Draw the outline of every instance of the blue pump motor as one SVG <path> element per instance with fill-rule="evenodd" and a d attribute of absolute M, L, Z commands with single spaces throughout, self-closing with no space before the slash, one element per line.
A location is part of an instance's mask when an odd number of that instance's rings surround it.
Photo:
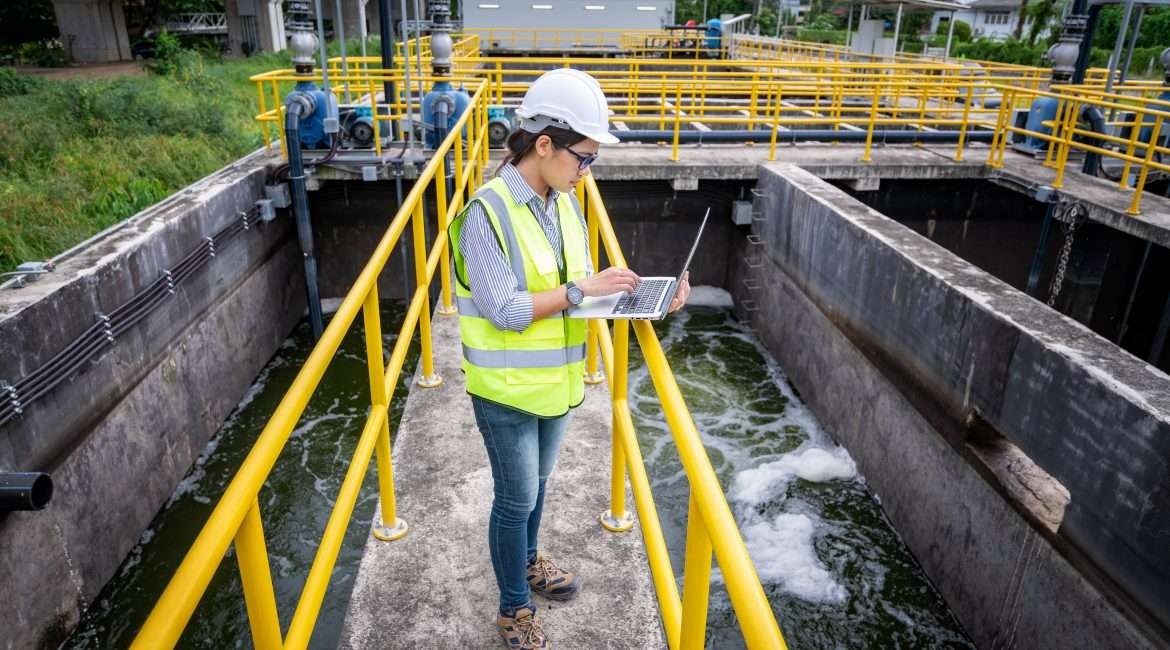
<path fill-rule="evenodd" d="M 1055 120 L 1059 102 L 1056 98 L 1048 97 L 1039 97 L 1032 102 L 1028 115 L 1025 128 L 1029 131 L 1050 135 L 1053 128 L 1042 123 Z M 1032 151 L 1040 151 L 1046 149 L 1049 144 L 1046 140 L 1029 135 L 1025 141 L 1025 146 Z"/>
<path fill-rule="evenodd" d="M 312 114 L 301 118 L 299 132 L 300 145 L 302 149 L 328 149 L 332 146 L 330 136 L 325 133 L 324 122 L 328 114 L 329 98 L 325 92 L 318 88 L 316 84 L 311 81 L 302 81 L 297 83 L 293 92 L 307 95 L 312 98 L 315 109 Z"/>
<path fill-rule="evenodd" d="M 455 89 L 448 81 L 438 81 L 427 95 L 423 97 L 422 108 L 422 117 L 426 130 L 425 142 L 428 147 L 436 148 L 459 120 L 463 112 L 470 103 L 470 97 L 464 89 Z M 438 124 L 437 110 L 442 104 L 446 105 L 447 115 L 446 124 Z"/>

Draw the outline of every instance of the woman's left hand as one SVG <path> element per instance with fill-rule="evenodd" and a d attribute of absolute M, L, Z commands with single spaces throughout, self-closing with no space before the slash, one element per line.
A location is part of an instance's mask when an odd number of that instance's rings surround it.
<path fill-rule="evenodd" d="M 689 270 L 684 274 L 682 282 L 675 295 L 670 305 L 668 313 L 672 313 L 683 307 L 689 297 L 691 288 L 689 282 Z"/>

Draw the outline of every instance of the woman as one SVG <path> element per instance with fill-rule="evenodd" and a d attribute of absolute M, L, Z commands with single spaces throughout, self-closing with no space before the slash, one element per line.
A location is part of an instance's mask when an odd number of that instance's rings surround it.
<path fill-rule="evenodd" d="M 579 592 L 582 579 L 538 551 L 537 542 L 546 484 L 566 429 L 569 410 L 584 401 L 585 321 L 565 317 L 565 310 L 585 297 L 634 291 L 640 278 L 628 269 L 611 267 L 594 274 L 588 255 L 587 229 L 573 190 L 597 158 L 599 146 L 618 142 L 608 131 L 608 108 L 599 84 L 585 72 L 561 67 L 544 74 L 531 85 L 517 111 L 519 127 L 507 140 L 508 155 L 492 180 L 482 186 L 471 203 L 452 223 L 450 231 L 455 260 L 464 374 L 491 467 L 494 491 L 488 534 L 489 553 L 500 593 L 497 626 L 509 648 L 550 648 L 537 619 L 532 592 L 553 600 L 570 600 Z M 685 279 L 669 309 L 675 311 L 684 305 L 691 289 Z"/>

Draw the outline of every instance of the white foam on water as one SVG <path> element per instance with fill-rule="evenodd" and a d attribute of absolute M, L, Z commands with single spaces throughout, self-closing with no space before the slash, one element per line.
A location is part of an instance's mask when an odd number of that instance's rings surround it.
<path fill-rule="evenodd" d="M 701 306 L 705 306 L 730 309 L 734 307 L 734 302 L 730 293 L 722 288 L 705 285 L 700 285 L 691 287 L 691 293 L 687 301 L 687 305 Z"/>
<path fill-rule="evenodd" d="M 728 494 L 729 500 L 735 504 L 745 543 L 763 582 L 778 585 L 786 591 L 808 601 L 827 603 L 841 603 L 849 594 L 816 555 L 814 546 L 819 520 L 807 514 L 783 512 L 775 514 L 761 514 L 757 507 L 775 502 L 783 502 L 788 484 L 794 478 L 815 482 L 854 480 L 857 476 L 856 465 L 844 448 L 836 447 L 829 449 L 809 445 L 802 450 L 784 454 L 780 458 L 737 473 Z"/>
<path fill-rule="evenodd" d="M 779 584 L 782 589 L 807 601 L 822 603 L 841 603 L 847 598 L 847 592 L 820 561 L 815 552 L 814 541 L 817 522 L 807 514 L 779 513 L 770 518 L 762 518 L 742 526 L 741 530 L 748 550 L 761 580 L 767 584 Z"/>

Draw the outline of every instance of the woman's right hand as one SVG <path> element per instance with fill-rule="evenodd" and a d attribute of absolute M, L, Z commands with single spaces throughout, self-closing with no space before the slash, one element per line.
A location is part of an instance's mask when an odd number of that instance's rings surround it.
<path fill-rule="evenodd" d="M 632 294 L 641 280 L 634 272 L 626 268 L 610 267 L 600 272 L 576 282 L 586 296 L 602 296 L 612 294 L 620 291 Z"/>

